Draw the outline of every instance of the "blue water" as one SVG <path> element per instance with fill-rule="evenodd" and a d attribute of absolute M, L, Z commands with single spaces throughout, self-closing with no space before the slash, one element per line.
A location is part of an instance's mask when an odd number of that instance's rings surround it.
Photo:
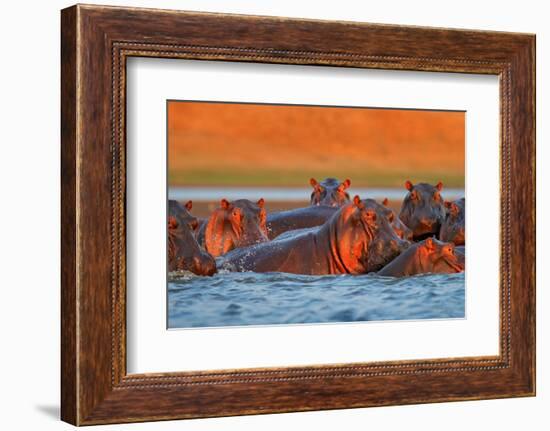
<path fill-rule="evenodd" d="M 383 277 L 371 274 L 358 276 L 343 275 L 339 276 L 309 276 L 284 273 L 249 273 L 223 273 L 210 277 L 201 277 L 190 274 L 170 275 L 168 285 L 168 328 L 208 327 L 340 322 L 457 318 L 465 318 L 465 274 L 431 274 L 400 278 Z"/>

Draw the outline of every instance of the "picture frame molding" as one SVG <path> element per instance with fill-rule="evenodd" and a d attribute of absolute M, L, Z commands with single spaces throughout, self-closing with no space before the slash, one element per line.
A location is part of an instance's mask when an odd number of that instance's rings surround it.
<path fill-rule="evenodd" d="M 61 418 L 71 424 L 82 425 L 420 403 L 535 395 L 535 35 L 525 34 L 401 26 L 83 5 L 77 5 L 61 11 L 62 82 L 61 111 L 61 252 L 62 264 L 61 305 Z M 500 352 L 498 356 L 359 363 L 128 375 L 126 371 L 126 253 L 125 230 L 126 168 L 126 59 L 137 56 L 146 57 L 405 70 L 492 74 L 500 76 L 501 134 L 501 203 Z"/>

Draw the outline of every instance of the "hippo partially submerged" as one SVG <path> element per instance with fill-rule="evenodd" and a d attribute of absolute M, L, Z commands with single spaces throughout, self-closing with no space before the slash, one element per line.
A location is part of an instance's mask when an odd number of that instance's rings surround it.
<path fill-rule="evenodd" d="M 409 245 L 409 241 L 403 241 L 397 236 L 380 210 L 380 204 L 370 199 L 362 201 L 356 195 L 353 202 L 341 207 L 322 227 L 317 230 L 283 240 L 263 243 L 230 252 L 217 260 L 218 267 L 232 271 L 279 272 L 316 275 L 335 274 L 362 274 L 377 270 L 397 256 Z"/>
<path fill-rule="evenodd" d="M 460 199 L 452 202 L 445 202 L 446 210 L 446 216 L 440 228 L 439 238 L 441 241 L 452 242 L 456 245 L 465 245 L 465 198 Z"/>
<path fill-rule="evenodd" d="M 464 271 L 464 256 L 456 254 L 454 244 L 441 242 L 435 239 L 430 237 L 421 242 L 414 244 L 378 272 L 378 275 L 396 277 L 400 277 L 426 273 L 456 273 Z"/>
<path fill-rule="evenodd" d="M 395 212 L 394 210 L 389 207 L 389 202 L 386 197 L 381 204 L 385 207 L 388 219 L 392 227 L 398 236 L 402 239 L 413 241 L 413 235 L 412 230 L 407 227 L 401 220 Z"/>
<path fill-rule="evenodd" d="M 219 256 L 236 248 L 244 247 L 258 243 L 268 241 L 266 222 L 266 212 L 264 208 L 264 199 L 262 198 L 255 203 L 245 199 L 237 200 L 229 202 L 225 199 L 221 200 L 220 207 L 213 212 L 206 223 L 202 226 L 198 236 L 199 243 L 203 244 L 206 250 L 214 256 Z"/>
<path fill-rule="evenodd" d="M 324 224 L 338 209 L 337 207 L 327 206 L 311 206 L 267 214 L 267 223 L 266 223 L 268 235 L 270 239 L 276 238 L 283 233 L 294 230 L 314 227 Z"/>
<path fill-rule="evenodd" d="M 445 218 L 446 211 L 443 199 L 440 193 L 444 185 L 440 182 L 435 186 L 425 183 L 421 183 L 414 185 L 409 181 L 406 181 L 405 185 L 408 191 L 402 205 L 399 217 L 404 224 L 413 231 L 413 240 L 418 241 L 439 234 L 440 227 Z"/>
<path fill-rule="evenodd" d="M 173 213 L 168 215 L 168 271 L 190 271 L 198 275 L 213 275 L 216 271 L 216 266 L 214 258 L 209 254 L 201 249 L 192 232 L 192 227 L 196 222 L 196 220 L 186 220 L 177 214 Z"/>
<path fill-rule="evenodd" d="M 310 183 L 313 188 L 310 199 L 311 205 L 318 206 L 340 207 L 350 202 L 350 197 L 346 190 L 348 189 L 352 182 L 348 179 L 341 182 L 334 178 L 327 178 L 319 183 L 316 179 L 311 178 Z"/>
<path fill-rule="evenodd" d="M 304 229 L 322 225 L 342 206 L 350 202 L 350 198 L 347 190 L 352 182 L 348 179 L 342 182 L 334 178 L 327 178 L 319 183 L 314 178 L 310 178 L 310 183 L 313 188 L 310 199 L 310 206 L 272 213 L 267 215 L 267 230 L 269 239 L 273 239 L 286 232 L 293 230 Z"/>
<path fill-rule="evenodd" d="M 180 221 L 183 221 L 188 224 L 189 228 L 194 232 L 198 230 L 199 224 L 198 218 L 192 215 L 190 212 L 192 208 L 192 201 L 190 200 L 183 205 L 178 201 L 169 199 L 168 204 L 168 212 L 169 216 L 177 217 Z"/>
<path fill-rule="evenodd" d="M 408 227 L 404 225 L 396 214 L 388 205 L 388 199 L 384 199 L 381 205 L 376 208 L 381 214 L 387 218 L 396 235 L 400 238 L 408 241 L 412 241 L 412 232 Z M 311 232 L 314 232 L 322 227 L 320 226 L 314 226 L 316 227 L 296 228 L 289 230 L 277 235 L 274 239 L 277 240 L 281 240 Z M 268 234 L 269 232 L 269 214 L 268 216 Z M 319 208 L 332 208 L 330 207 L 316 207 Z"/>

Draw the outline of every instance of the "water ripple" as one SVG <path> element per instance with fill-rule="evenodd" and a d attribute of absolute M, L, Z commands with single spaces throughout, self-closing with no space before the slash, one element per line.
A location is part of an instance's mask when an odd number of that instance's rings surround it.
<path fill-rule="evenodd" d="M 432 274 L 401 278 L 383 277 L 371 274 L 358 276 L 343 275 L 337 276 L 311 276 L 282 273 L 221 273 L 211 277 L 200 277 L 181 272 L 169 274 L 168 291 L 169 328 L 207 327 L 341 322 L 438 318 L 463 318 L 465 314 L 465 297 L 464 274 Z"/>

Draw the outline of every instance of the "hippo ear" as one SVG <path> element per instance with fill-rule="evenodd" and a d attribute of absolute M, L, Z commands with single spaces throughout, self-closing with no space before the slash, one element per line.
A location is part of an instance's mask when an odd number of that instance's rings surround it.
<path fill-rule="evenodd" d="M 408 179 L 405 183 L 405 188 L 410 191 L 413 189 L 413 185 L 411 181 L 409 180 Z"/>
<path fill-rule="evenodd" d="M 349 188 L 349 187 L 351 183 L 349 179 L 346 179 L 345 181 L 339 184 L 337 189 L 339 193 L 340 192 L 345 192 L 346 189 Z"/>
<path fill-rule="evenodd" d="M 425 246 L 429 251 L 433 251 L 433 250 L 435 246 L 432 237 L 430 237 L 425 240 Z"/>
<path fill-rule="evenodd" d="M 445 201 L 444 204 L 447 209 L 450 209 L 452 205 L 452 202 L 450 201 Z"/>
<path fill-rule="evenodd" d="M 382 205 L 386 206 L 387 207 L 389 203 L 389 201 L 387 197 L 382 201 Z"/>
<path fill-rule="evenodd" d="M 318 184 L 318 183 L 314 178 L 310 178 L 310 184 L 314 189 Z"/>
<path fill-rule="evenodd" d="M 263 208 L 265 203 L 264 198 L 261 198 L 257 201 L 257 205 L 261 208 Z"/>
<path fill-rule="evenodd" d="M 439 181 L 436 186 L 436 188 L 439 190 L 437 191 L 441 191 L 443 187 L 443 183 L 440 181 Z"/>
<path fill-rule="evenodd" d="M 360 195 L 355 195 L 353 199 L 353 202 L 355 206 L 360 207 L 361 207 L 361 200 L 359 196 Z"/>
<path fill-rule="evenodd" d="M 185 207 L 189 212 L 192 208 L 192 200 L 190 200 L 186 202 Z"/>
<path fill-rule="evenodd" d="M 222 198 L 220 204 L 222 209 L 228 209 L 230 207 L 230 203 L 224 198 Z"/>

